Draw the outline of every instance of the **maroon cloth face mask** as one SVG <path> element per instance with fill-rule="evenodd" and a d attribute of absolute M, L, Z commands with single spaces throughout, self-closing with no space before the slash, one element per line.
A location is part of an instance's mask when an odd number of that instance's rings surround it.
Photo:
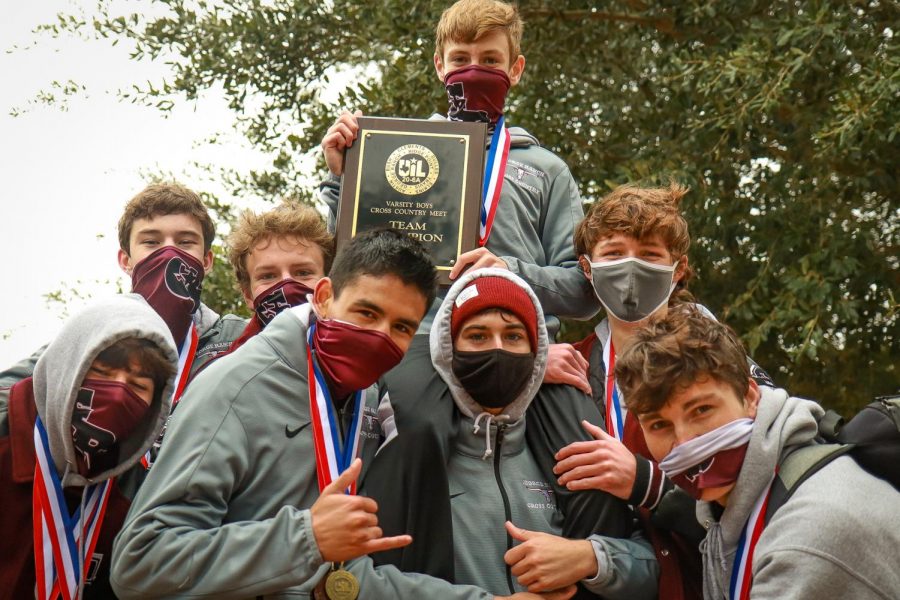
<path fill-rule="evenodd" d="M 204 272 L 202 263 L 188 253 L 171 246 L 166 246 L 155 251 L 136 264 L 132 272 L 132 292 L 140 294 L 168 325 L 176 345 L 180 347 L 191 323 L 192 315 L 199 307 Z"/>
<path fill-rule="evenodd" d="M 256 315 L 255 317 L 261 327 L 265 327 L 275 316 L 287 308 L 304 304 L 308 301 L 308 295 L 313 293 L 312 289 L 303 284 L 292 279 L 287 279 L 281 281 L 261 292 L 255 297 L 253 305 Z"/>
<path fill-rule="evenodd" d="M 741 446 L 721 451 L 697 465 L 678 475 L 670 477 L 673 482 L 686 491 L 694 498 L 700 500 L 704 489 L 721 487 L 736 483 L 750 442 Z"/>
<path fill-rule="evenodd" d="M 119 444 L 132 433 L 147 413 L 150 407 L 125 384 L 121 382 L 96 379 L 86 379 L 78 393 L 72 416 L 72 433 L 76 456 L 78 471 L 82 476 L 93 477 L 116 466 L 119 459 Z"/>
<path fill-rule="evenodd" d="M 403 357 L 403 352 L 390 337 L 379 331 L 362 328 L 352 324 L 332 319 L 321 319 L 316 321 L 313 342 L 317 363 L 328 379 L 334 400 L 342 399 L 352 392 L 363 389 L 375 383 L 381 376 L 399 363 Z"/>
<path fill-rule="evenodd" d="M 470 65 L 448 73 L 444 81 L 448 96 L 449 105 L 448 116 L 449 120 L 485 122 L 495 124 L 503 113 L 506 97 L 511 86 L 511 82 L 507 74 L 502 70 L 475 65 Z"/>

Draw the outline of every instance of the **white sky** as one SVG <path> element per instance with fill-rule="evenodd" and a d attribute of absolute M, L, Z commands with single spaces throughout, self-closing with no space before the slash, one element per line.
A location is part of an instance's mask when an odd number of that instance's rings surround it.
<path fill-rule="evenodd" d="M 234 132 L 233 117 L 222 96 L 212 93 L 196 103 L 180 102 L 168 117 L 157 110 L 120 101 L 114 91 L 148 80 L 159 81 L 166 71 L 164 65 L 130 61 L 127 47 L 69 37 L 58 40 L 30 33 L 36 25 L 53 21 L 57 11 L 69 11 L 78 3 L 55 0 L 28 2 L 0 0 L 0 181 L 0 283 L 0 368 L 4 368 L 51 339 L 62 323 L 60 305 L 48 306 L 43 294 L 64 288 L 77 288 L 83 295 L 98 296 L 115 292 L 117 282 L 127 289 L 128 284 L 116 264 L 116 222 L 126 201 L 146 185 L 149 171 L 172 173 L 187 186 L 221 194 L 201 172 L 184 167 L 193 161 L 245 168 L 264 165 L 263 158 L 251 151 Z M 55 80 L 62 82 L 72 79 L 87 86 L 87 92 L 68 100 L 68 111 L 39 105 L 16 117 L 9 115 L 11 108 L 26 106 L 28 100 Z M 213 146 L 201 142 L 210 134 L 230 131 Z M 76 311 L 85 302 L 76 298 L 67 304 L 68 312 Z M 8 52 L 13 46 L 27 46 L 36 39 L 35 47 Z"/>

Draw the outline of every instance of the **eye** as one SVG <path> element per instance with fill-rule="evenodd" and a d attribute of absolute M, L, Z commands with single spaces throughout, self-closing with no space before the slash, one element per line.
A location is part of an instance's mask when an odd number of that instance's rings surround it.
<path fill-rule="evenodd" d="M 714 407 L 710 405 L 699 405 L 692 411 L 695 416 L 702 416 L 710 412 Z"/>
<path fill-rule="evenodd" d="M 505 339 L 509 341 L 517 342 L 523 340 L 524 336 L 520 333 L 516 332 L 512 333 L 509 333 L 505 335 Z"/>
<path fill-rule="evenodd" d="M 93 373 L 102 377 L 108 376 L 108 369 L 103 367 L 95 366 L 91 366 L 89 369 L 89 373 Z"/>
<path fill-rule="evenodd" d="M 649 423 L 646 427 L 649 430 L 655 432 L 659 432 L 663 431 L 671 426 L 670 422 L 663 420 L 656 420 Z"/>
<path fill-rule="evenodd" d="M 275 274 L 270 272 L 264 272 L 266 273 L 259 274 L 257 277 L 258 280 L 263 281 L 267 281 L 275 278 Z"/>
<path fill-rule="evenodd" d="M 406 336 L 410 336 L 414 333 L 410 327 L 405 324 L 399 323 L 394 326 L 395 330 L 402 334 Z"/>
<path fill-rule="evenodd" d="M 151 384 L 147 381 L 143 379 L 134 379 L 129 382 L 130 386 L 136 390 L 142 392 L 146 392 L 150 390 Z"/>
<path fill-rule="evenodd" d="M 370 310 L 364 309 L 360 309 L 356 311 L 358 315 L 367 320 L 374 320 L 376 317 L 375 313 Z"/>
<path fill-rule="evenodd" d="M 139 244 L 145 246 L 153 246 L 158 244 L 158 241 L 153 239 L 146 239 L 140 241 Z"/>
<path fill-rule="evenodd" d="M 193 246 L 197 244 L 197 241 L 193 239 L 186 239 L 179 241 L 179 245 L 184 246 Z"/>
<path fill-rule="evenodd" d="M 601 253 L 601 258 L 612 258 L 622 256 L 622 250 L 606 250 Z"/>

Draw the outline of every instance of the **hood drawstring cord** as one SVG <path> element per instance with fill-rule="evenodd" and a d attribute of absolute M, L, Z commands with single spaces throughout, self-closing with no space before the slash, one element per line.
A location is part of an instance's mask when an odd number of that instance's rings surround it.
<path fill-rule="evenodd" d="M 485 424 L 485 451 L 481 460 L 485 460 L 489 458 L 493 455 L 493 450 L 491 441 L 490 432 L 492 422 L 505 422 L 509 420 L 510 416 L 505 414 L 495 415 L 485 411 L 478 414 L 474 421 L 473 434 L 477 435 L 480 431 L 482 418 L 487 417 Z"/>

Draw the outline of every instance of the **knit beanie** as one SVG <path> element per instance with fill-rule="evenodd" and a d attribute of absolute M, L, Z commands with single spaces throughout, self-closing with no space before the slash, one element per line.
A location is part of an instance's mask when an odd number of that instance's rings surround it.
<path fill-rule="evenodd" d="M 516 315 L 522 322 L 526 330 L 533 353 L 537 348 L 537 318 L 536 307 L 528 293 L 515 282 L 503 277 L 487 276 L 476 278 L 463 289 L 455 299 L 451 314 L 451 338 L 455 340 L 463 324 L 471 317 L 489 309 L 501 309 Z"/>

